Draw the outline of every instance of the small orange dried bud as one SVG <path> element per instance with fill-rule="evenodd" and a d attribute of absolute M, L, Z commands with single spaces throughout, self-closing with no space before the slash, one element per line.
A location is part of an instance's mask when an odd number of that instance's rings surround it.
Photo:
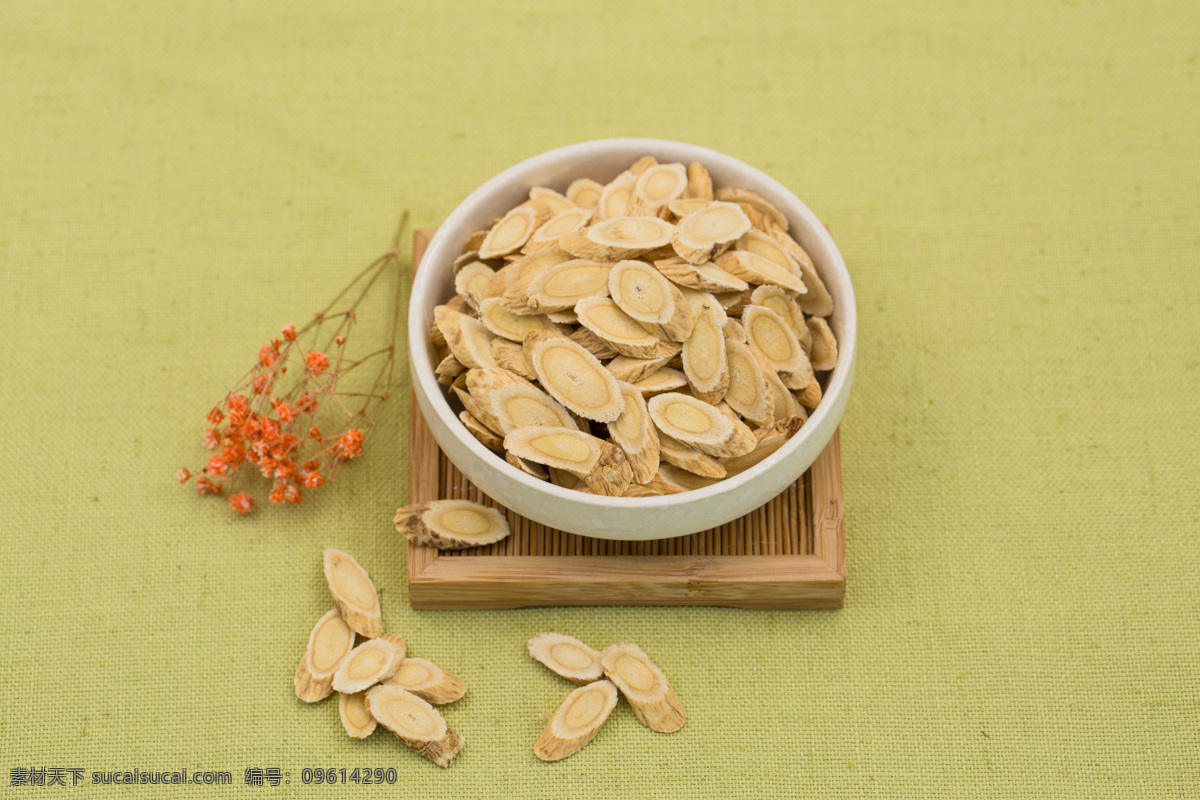
<path fill-rule="evenodd" d="M 265 367 L 270 367 L 274 365 L 279 355 L 278 349 L 271 345 L 264 345 L 260 350 L 258 356 L 258 363 Z"/>
<path fill-rule="evenodd" d="M 283 327 L 281 331 L 283 338 L 289 341 L 295 341 L 296 337 L 296 330 L 294 324 L 290 324 Z"/>
<path fill-rule="evenodd" d="M 336 439 L 336 448 L 338 456 L 342 458 L 353 458 L 361 455 L 364 438 L 364 432 L 359 429 L 352 429 Z"/>
<path fill-rule="evenodd" d="M 317 351 L 306 351 L 305 356 L 305 364 L 310 374 L 314 377 L 318 376 L 325 372 L 330 367 L 330 360 L 326 355 Z"/>
<path fill-rule="evenodd" d="M 190 471 L 185 467 L 181 467 L 176 476 L 177 481 L 181 483 L 186 483 L 190 479 L 191 475 Z"/>
<path fill-rule="evenodd" d="M 198 476 L 196 485 L 198 493 L 202 495 L 217 494 L 221 494 L 221 485 L 212 481 L 206 476 Z"/>
<path fill-rule="evenodd" d="M 228 396 L 227 403 L 229 414 L 229 421 L 231 426 L 236 427 L 240 427 L 251 417 L 251 412 L 249 400 L 242 394 Z"/>
<path fill-rule="evenodd" d="M 219 424 L 224 419 L 224 415 L 218 407 L 214 406 L 206 416 L 206 417 L 213 425 Z"/>
<path fill-rule="evenodd" d="M 286 402 L 280 402 L 275 408 L 277 415 L 282 422 L 290 424 L 290 423 L 294 422 L 297 416 L 297 411 L 289 406 Z"/>
<path fill-rule="evenodd" d="M 297 477 L 297 482 L 302 486 L 309 488 L 316 488 L 320 486 L 325 482 L 325 478 L 314 470 L 300 473 Z"/>
<path fill-rule="evenodd" d="M 247 492 L 241 492 L 234 495 L 230 498 L 230 504 L 234 511 L 240 514 L 245 514 L 253 511 L 253 499 Z"/>

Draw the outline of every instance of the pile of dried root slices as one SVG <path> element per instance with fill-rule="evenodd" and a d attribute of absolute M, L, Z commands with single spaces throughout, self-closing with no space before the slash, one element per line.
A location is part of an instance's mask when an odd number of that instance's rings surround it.
<path fill-rule="evenodd" d="M 681 702 L 660 668 L 636 645 L 625 643 L 612 644 L 600 653 L 574 637 L 556 633 L 543 633 L 531 638 L 527 645 L 530 656 L 554 672 L 579 686 L 567 696 L 550 718 L 534 746 L 535 754 L 544 761 L 557 761 L 574 754 L 595 737 L 617 704 L 619 696 L 624 696 L 641 723 L 652 730 L 663 733 L 674 733 L 686 723 L 686 713 Z"/>
<path fill-rule="evenodd" d="M 458 406 L 461 424 L 482 444 L 530 476 L 587 493 L 632 497 L 672 494 L 706 486 L 758 464 L 798 431 L 822 398 L 822 375 L 836 366 L 839 346 L 827 320 L 834 310 L 833 300 L 803 248 L 788 232 L 788 219 L 766 199 L 747 188 L 715 187 L 704 165 L 662 164 L 646 155 L 606 185 L 582 177 L 561 193 L 535 186 L 524 202 L 467 239 L 464 253 L 454 261 L 456 296 L 436 308 L 430 336 L 438 350 L 437 376 Z M 448 546 L 472 546 L 451 535 Z"/>
<path fill-rule="evenodd" d="M 396 634 L 383 633 L 378 595 L 368 574 L 352 556 L 340 550 L 324 550 L 324 571 L 335 605 L 315 624 L 295 674 L 294 685 L 298 699 L 312 704 L 337 692 L 339 716 L 349 737 L 368 738 L 379 724 L 393 732 L 406 746 L 443 768 L 450 765 L 463 748 L 463 737 L 451 729 L 435 706 L 453 702 L 465 695 L 465 686 L 457 676 L 428 660 L 408 657 L 405 639 Z"/>

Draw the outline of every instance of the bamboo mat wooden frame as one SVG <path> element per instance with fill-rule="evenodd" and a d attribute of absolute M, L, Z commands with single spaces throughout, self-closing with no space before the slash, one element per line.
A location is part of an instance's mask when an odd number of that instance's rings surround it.
<path fill-rule="evenodd" d="M 446 458 L 423 420 L 414 398 L 411 404 L 410 503 L 446 498 L 470 499 L 504 511 L 514 532 L 506 540 L 486 547 L 446 552 L 410 543 L 408 555 L 409 599 L 414 609 L 500 609 L 532 606 L 579 605 L 680 605 L 731 606 L 750 609 L 829 609 L 842 607 L 846 574 L 839 436 L 837 432 L 810 469 L 776 498 L 748 515 L 712 530 L 674 539 L 640 542 L 600 540 L 550 529 L 516 514 L 483 494 Z M 422 228 L 414 233 L 414 271 L 435 230 Z"/>

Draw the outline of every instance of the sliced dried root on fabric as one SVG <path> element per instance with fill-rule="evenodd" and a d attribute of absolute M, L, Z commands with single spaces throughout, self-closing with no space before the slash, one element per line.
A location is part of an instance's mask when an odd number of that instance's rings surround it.
<path fill-rule="evenodd" d="M 334 608 L 322 616 L 311 631 L 307 644 L 296 671 L 294 681 L 295 693 L 300 700 L 311 703 L 324 699 L 332 693 L 333 675 L 344 662 L 354 646 L 355 632 L 343 620 L 338 609 Z"/>
<path fill-rule="evenodd" d="M 565 196 L 579 207 L 591 210 L 596 208 L 605 186 L 594 180 L 584 178 L 573 181 L 568 187 Z"/>
<path fill-rule="evenodd" d="M 574 754 L 594 739 L 617 704 L 617 686 L 607 680 L 598 680 L 571 692 L 550 718 L 533 747 L 534 754 L 546 762 L 556 762 Z"/>
<path fill-rule="evenodd" d="M 434 663 L 425 659 L 409 657 L 403 660 L 395 673 L 382 683 L 401 688 L 434 705 L 441 705 L 454 702 L 464 696 L 466 691 L 465 685 L 459 677 Z"/>
<path fill-rule="evenodd" d="M 398 737 L 411 749 L 441 767 L 448 767 L 462 750 L 464 738 L 449 729 L 443 717 L 432 705 L 414 694 L 394 685 L 383 684 L 366 691 L 366 707 L 372 717 Z"/>
<path fill-rule="evenodd" d="M 681 258 L 693 264 L 701 264 L 728 250 L 739 238 L 751 228 L 751 222 L 737 204 L 723 202 L 713 202 L 680 219 L 672 239 L 672 247 Z"/>
<path fill-rule="evenodd" d="M 585 229 L 564 235 L 559 241 L 559 247 L 578 258 L 613 261 L 634 257 L 670 243 L 676 229 L 674 225 L 655 217 L 619 217 L 598 222 Z"/>
<path fill-rule="evenodd" d="M 601 662 L 601 653 L 593 649 L 574 637 L 556 633 L 543 633 L 528 639 L 527 648 L 530 656 L 557 674 L 579 685 L 584 685 L 603 678 L 603 668 Z"/>
<path fill-rule="evenodd" d="M 680 291 L 657 269 L 642 261 L 624 260 L 615 264 L 610 270 L 608 280 L 609 295 L 615 304 L 648 331 L 660 338 L 676 342 L 685 342 L 691 333 L 694 322 L 690 308 Z"/>
<path fill-rule="evenodd" d="M 558 761 L 577 752 L 594 738 L 616 705 L 618 698 L 618 691 L 615 683 L 609 680 L 598 680 L 582 686 L 570 693 L 554 713 L 534 746 L 534 752 L 542 761 Z"/>
<path fill-rule="evenodd" d="M 385 635 L 378 638 L 369 639 L 353 649 L 333 676 L 333 689 L 347 695 L 363 691 L 393 675 L 406 655 L 406 647 L 403 639 L 395 635 Z"/>
<path fill-rule="evenodd" d="M 634 483 L 642 484 L 652 479 L 658 469 L 660 457 L 658 432 L 650 419 L 644 397 L 636 387 L 627 382 L 619 382 L 618 386 L 625 405 L 623 413 L 614 421 L 606 424 L 612 442 L 622 450 L 631 468 Z"/>
<path fill-rule="evenodd" d="M 515 430 L 506 436 L 504 444 L 507 451 L 530 461 L 569 472 L 581 478 L 594 493 L 617 497 L 624 492 L 632 480 L 632 469 L 624 454 L 617 446 L 575 428 L 528 427 Z"/>
<path fill-rule="evenodd" d="M 838 347 L 836 339 L 827 322 L 822 317 L 814 317 L 807 320 L 807 324 L 812 336 L 812 368 L 817 371 L 826 371 L 831 370 L 836 366 L 838 358 Z"/>
<path fill-rule="evenodd" d="M 633 358 L 648 359 L 674 355 L 680 351 L 681 345 L 675 342 L 669 342 L 652 333 L 637 320 L 631 317 L 611 299 L 606 297 L 589 297 L 579 301 L 575 308 L 582 330 L 589 332 L 594 339 L 603 344 L 612 357 L 618 354 Z M 578 337 L 586 335 L 578 331 L 570 337 L 578 342 Z M 593 347 L 588 347 L 589 352 L 598 353 Z M 600 353 L 597 357 L 606 357 Z"/>
<path fill-rule="evenodd" d="M 611 645 L 603 651 L 602 661 L 606 677 L 619 689 L 634 710 L 639 720 L 648 727 L 658 732 L 669 733 L 677 731 L 686 723 L 686 712 L 674 690 L 663 673 L 640 648 L 633 644 L 619 643 Z"/>
<path fill-rule="evenodd" d="M 344 693 L 339 693 L 339 715 L 341 723 L 349 736 L 353 738 L 363 739 L 371 735 L 377 727 L 377 723 L 367 710 L 365 702 L 365 691 L 348 694 Z"/>
<path fill-rule="evenodd" d="M 354 631 L 368 638 L 378 637 L 382 633 L 381 612 L 377 591 L 365 570 L 350 554 L 330 547 L 323 552 L 323 564 L 324 574 L 335 603 L 343 620 Z"/>
<path fill-rule="evenodd" d="M 763 357 L 768 365 L 776 372 L 784 385 L 791 389 L 800 390 L 806 388 L 813 377 L 813 369 L 789 324 L 775 312 L 763 306 L 750 306 L 745 311 L 742 318 L 751 350 Z"/>
<path fill-rule="evenodd" d="M 689 395 L 671 392 L 655 396 L 648 401 L 648 407 L 651 418 L 660 431 L 699 451 L 718 458 L 741 455 L 752 450 L 756 442 L 750 429 L 734 417 L 727 416 L 721 409 Z"/>
<path fill-rule="evenodd" d="M 397 531 L 413 543 L 443 549 L 461 549 L 491 544 L 507 537 L 511 531 L 505 516 L 495 509 L 466 500 L 437 500 L 401 507 L 396 513 L 394 520 Z"/>
<path fill-rule="evenodd" d="M 530 350 L 530 361 L 541 384 L 552 397 L 574 413 L 587 419 L 599 422 L 612 422 L 625 410 L 616 380 L 591 353 L 571 340 L 559 337 L 546 337 L 535 343 Z"/>

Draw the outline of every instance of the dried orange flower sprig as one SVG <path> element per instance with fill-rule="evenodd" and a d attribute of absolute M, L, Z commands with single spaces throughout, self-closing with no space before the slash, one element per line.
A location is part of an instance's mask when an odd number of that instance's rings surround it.
<path fill-rule="evenodd" d="M 199 494 L 217 496 L 229 491 L 231 509 L 242 515 L 254 509 L 254 497 L 241 485 L 244 471 L 259 474 L 269 488 L 268 500 L 277 504 L 302 502 L 305 492 L 325 484 L 343 461 L 359 457 L 392 384 L 400 310 L 399 241 L 406 220 L 402 220 L 393 248 L 363 271 L 305 326 L 287 325 L 259 351 L 254 367 L 206 415 L 209 426 L 202 437 L 205 446 L 212 454 L 194 482 Z M 357 321 L 357 310 L 383 275 L 393 270 L 396 284 L 388 344 L 359 357 L 350 357 L 346 343 Z M 193 474 L 185 466 L 176 474 L 179 483 L 187 483 Z M 356 373 L 348 389 L 346 377 Z"/>

